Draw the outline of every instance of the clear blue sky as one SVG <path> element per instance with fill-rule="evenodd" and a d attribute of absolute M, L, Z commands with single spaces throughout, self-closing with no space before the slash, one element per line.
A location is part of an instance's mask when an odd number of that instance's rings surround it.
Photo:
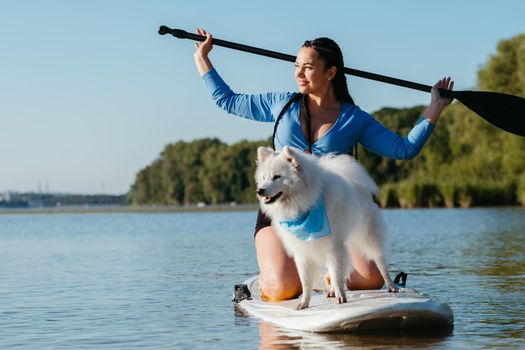
<path fill-rule="evenodd" d="M 199 25 L 220 38 L 291 54 L 295 54 L 304 40 L 327 35 L 339 43 L 344 53 L 346 66 L 414 81 L 430 85 L 446 74 L 454 77 L 458 91 L 475 87 L 477 70 L 495 52 L 497 41 L 525 32 L 525 0 L 493 1 L 285 1 L 281 0 L 249 1 L 137 1 L 94 0 L 86 1 L 30 0 L 25 1 L 1 1 L 0 6 L 0 191 L 37 191 L 120 194 L 128 190 L 137 172 L 154 160 L 168 143 L 207 137 L 217 137 L 229 144 L 244 139 L 263 139 L 271 134 L 272 126 L 248 121 L 225 114 L 214 106 L 193 65 L 193 42 L 156 34 L 158 27 L 164 25 L 191 31 Z M 294 91 L 293 64 L 216 47 L 211 56 L 216 67 L 235 92 Z M 373 112 L 384 106 L 405 107 L 428 103 L 429 94 L 352 77 L 348 77 L 351 94 L 362 109 Z"/>

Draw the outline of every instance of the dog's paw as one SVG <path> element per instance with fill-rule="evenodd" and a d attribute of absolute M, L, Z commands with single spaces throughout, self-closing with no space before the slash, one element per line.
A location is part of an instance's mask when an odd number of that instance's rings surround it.
<path fill-rule="evenodd" d="M 330 289 L 331 290 L 328 290 L 326 294 L 326 298 L 331 298 L 335 297 L 335 291 Z"/>
<path fill-rule="evenodd" d="M 296 310 L 300 310 L 305 309 L 309 307 L 309 303 L 299 302 L 300 303 L 296 303 L 293 308 Z"/>
<path fill-rule="evenodd" d="M 393 284 L 392 284 L 390 285 L 389 285 L 387 289 L 388 289 L 388 292 L 395 293 L 399 292 L 399 288 Z"/>
<path fill-rule="evenodd" d="M 344 295 L 343 293 L 340 297 L 336 297 L 335 302 L 336 304 L 340 304 L 348 302 L 347 301 L 345 293 Z"/>

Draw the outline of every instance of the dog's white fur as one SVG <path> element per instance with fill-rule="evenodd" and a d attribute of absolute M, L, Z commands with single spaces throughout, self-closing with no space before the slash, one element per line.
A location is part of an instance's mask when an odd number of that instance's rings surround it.
<path fill-rule="evenodd" d="M 307 308 L 310 302 L 313 280 L 318 272 L 317 267 L 322 266 L 328 268 L 331 284 L 329 294 L 336 296 L 336 303 L 347 302 L 344 291 L 345 277 L 349 276 L 352 269 L 346 246 L 350 246 L 360 252 L 364 257 L 375 262 L 384 280 L 389 291 L 398 291 L 389 276 L 384 258 L 384 224 L 378 206 L 373 202 L 372 194 L 378 194 L 378 188 L 362 166 L 348 155 L 327 155 L 319 158 L 285 146 L 281 152 L 274 152 L 271 148 L 259 147 L 257 151 L 257 166 L 255 178 L 262 211 L 269 217 L 288 254 L 294 258 L 302 285 L 303 294 L 300 303 L 295 307 L 299 309 Z M 280 225 L 279 221 L 294 219 L 309 210 L 322 194 L 331 230 L 331 235 L 307 241 L 299 239 Z"/>

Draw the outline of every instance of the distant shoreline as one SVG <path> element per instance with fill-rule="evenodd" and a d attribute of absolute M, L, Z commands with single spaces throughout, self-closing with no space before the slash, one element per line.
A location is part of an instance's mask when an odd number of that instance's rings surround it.
<path fill-rule="evenodd" d="M 166 206 L 160 205 L 138 206 L 129 205 L 123 206 L 118 205 L 100 206 L 95 205 L 73 206 L 49 207 L 19 208 L 0 208 L 0 215 L 15 214 L 80 214 L 103 213 L 153 213 L 198 212 L 243 211 L 256 211 L 258 208 L 258 204 L 239 204 L 235 205 L 225 204 L 220 205 L 190 206 Z"/>

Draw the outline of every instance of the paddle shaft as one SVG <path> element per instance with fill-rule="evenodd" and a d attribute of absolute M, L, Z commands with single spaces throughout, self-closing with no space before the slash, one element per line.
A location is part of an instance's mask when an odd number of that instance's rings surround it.
<path fill-rule="evenodd" d="M 525 99 L 521 97 L 495 92 L 471 91 L 456 91 L 439 88 L 440 96 L 454 98 L 473 111 L 481 117 L 501 129 L 520 136 L 525 136 Z M 431 92 L 432 87 L 430 86 L 382 75 L 354 69 L 343 67 L 344 73 L 355 76 L 426 92 Z M 255 47 L 240 44 L 224 40 L 213 38 L 212 43 L 216 45 L 278 59 L 295 63 L 296 57 L 294 56 Z M 189 39 L 197 41 L 204 41 L 207 37 L 191 33 L 178 29 L 172 29 L 165 26 L 161 26 L 158 31 L 160 35 L 170 34 L 178 38 Z"/>
<path fill-rule="evenodd" d="M 344 73 L 355 76 L 413 89 L 430 93 L 432 86 L 417 83 L 387 76 L 350 68 L 344 67 L 343 69 Z M 250 46 L 215 38 L 213 38 L 211 42 L 215 45 L 269 57 L 291 62 L 295 62 L 296 57 L 292 55 L 282 53 Z M 187 32 L 179 29 L 172 29 L 162 25 L 159 30 L 159 35 L 170 34 L 178 38 L 189 39 L 197 41 L 204 41 L 207 37 Z M 441 95 L 447 97 L 454 97 L 452 91 L 443 89 L 439 89 Z"/>

